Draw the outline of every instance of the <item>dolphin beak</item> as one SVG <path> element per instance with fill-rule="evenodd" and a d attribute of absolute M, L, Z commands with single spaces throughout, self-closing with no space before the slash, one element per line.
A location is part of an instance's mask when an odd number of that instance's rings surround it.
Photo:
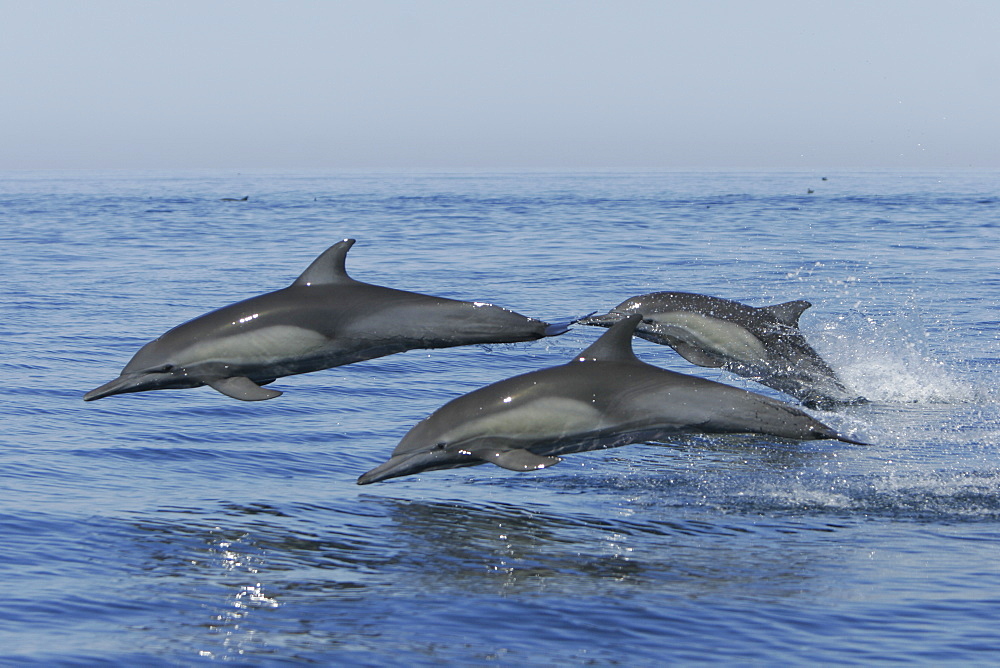
<path fill-rule="evenodd" d="M 124 374 L 105 384 L 86 393 L 83 398 L 84 401 L 91 401 L 119 394 L 142 391 L 150 388 L 150 379 L 148 375 L 142 375 Z"/>
<path fill-rule="evenodd" d="M 357 481 L 358 486 L 382 481 L 418 472 L 426 468 L 420 465 L 423 461 L 435 459 L 433 452 L 420 452 L 394 456 L 382 464 L 360 476 Z"/>
<path fill-rule="evenodd" d="M 134 378 L 123 376 L 122 376 L 105 384 L 86 393 L 83 398 L 84 401 L 92 401 L 116 394 L 122 393 L 122 389 L 134 382 Z"/>
<path fill-rule="evenodd" d="M 484 462 L 470 455 L 456 457 L 455 453 L 444 450 L 420 450 L 392 456 L 387 461 L 359 477 L 356 484 L 364 485 L 431 470 L 477 465 Z"/>
<path fill-rule="evenodd" d="M 577 324 L 586 325 L 593 325 L 597 326 L 610 327 L 626 317 L 626 314 L 613 311 L 603 315 L 585 317 L 579 320 Z"/>

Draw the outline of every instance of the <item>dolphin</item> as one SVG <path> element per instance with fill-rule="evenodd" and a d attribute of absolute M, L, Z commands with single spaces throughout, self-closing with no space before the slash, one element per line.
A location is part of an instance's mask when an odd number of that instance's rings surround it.
<path fill-rule="evenodd" d="M 623 446 L 631 443 L 666 440 L 681 434 L 753 433 L 789 439 L 832 439 L 858 444 L 862 442 L 845 437 L 793 406 L 765 396 L 709 380 L 676 373 L 644 363 L 634 355 L 630 341 L 642 315 L 626 316 L 567 364 L 508 378 L 450 401 L 412 428 L 402 439 L 388 460 L 359 477 L 358 484 L 367 484 L 426 471 L 491 463 L 513 471 L 537 470 L 558 464 L 562 454 Z"/>
<path fill-rule="evenodd" d="M 653 342 L 670 346 L 689 362 L 704 367 L 719 367 L 791 395 L 812 408 L 831 408 L 843 405 L 866 403 L 865 399 L 848 390 L 833 370 L 807 342 L 799 329 L 798 319 L 812 303 L 802 300 L 755 308 L 732 300 L 683 292 L 656 292 L 630 298 L 612 309 L 608 314 L 580 319 L 579 324 L 609 327 L 631 313 L 641 313 L 644 318 L 635 331 L 638 336 Z"/>
<path fill-rule="evenodd" d="M 139 349 L 117 378 L 83 395 L 86 402 L 113 395 L 162 389 L 192 388 L 207 385 L 233 399 L 253 401 L 275 398 L 282 392 L 261 386 L 285 376 L 311 372 L 419 348 L 429 349 L 481 343 L 505 343 L 527 341 L 565 333 L 569 323 L 552 325 L 494 305 L 429 296 L 355 281 L 345 271 L 345 256 L 356 240 L 347 238 L 326 250 L 288 287 L 218 309 L 177 326 Z"/>
<path fill-rule="evenodd" d="M 248 195 L 241 198 L 225 197 L 221 198 L 220 201 L 233 202 L 237 202 L 248 201 Z"/>

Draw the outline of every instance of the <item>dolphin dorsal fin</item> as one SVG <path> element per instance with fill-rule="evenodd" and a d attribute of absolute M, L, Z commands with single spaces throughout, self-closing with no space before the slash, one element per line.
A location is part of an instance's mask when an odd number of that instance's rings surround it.
<path fill-rule="evenodd" d="M 797 328 L 799 325 L 798 321 L 802 313 L 807 309 L 813 305 L 809 302 L 804 300 L 798 300 L 762 307 L 761 309 L 771 315 L 783 324 Z"/>
<path fill-rule="evenodd" d="M 355 244 L 355 239 L 345 239 L 330 247 L 314 260 L 309 266 L 294 282 L 293 286 L 304 286 L 330 284 L 352 281 L 346 272 L 345 263 L 347 251 Z"/>
<path fill-rule="evenodd" d="M 641 314 L 632 314 L 619 321 L 609 328 L 600 338 L 574 358 L 573 362 L 604 361 L 642 363 L 635 355 L 632 349 L 632 338 L 636 327 L 643 317 Z"/>

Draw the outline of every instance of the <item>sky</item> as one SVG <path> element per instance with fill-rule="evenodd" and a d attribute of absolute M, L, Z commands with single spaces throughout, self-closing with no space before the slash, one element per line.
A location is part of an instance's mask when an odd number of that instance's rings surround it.
<path fill-rule="evenodd" d="M 1000 169 L 1000 3 L 993 0 L 658 0 L 162 0 L 0 0 L 0 169 L 172 169 L 181 168 L 395 170 L 518 169 Z"/>

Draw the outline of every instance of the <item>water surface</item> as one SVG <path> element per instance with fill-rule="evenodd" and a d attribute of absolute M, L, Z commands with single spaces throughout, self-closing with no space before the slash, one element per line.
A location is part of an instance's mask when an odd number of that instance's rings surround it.
<path fill-rule="evenodd" d="M 0 647 L 7 662 L 189 664 L 201 662 L 538 665 L 699 663 L 990 664 L 1000 653 L 1000 413 L 996 387 L 1000 345 L 1000 173 L 323 174 L 204 172 L 9 172 L 0 174 L 0 234 L 5 248 L 0 294 L 3 433 L 0 440 L 0 569 L 7 600 L 0 610 Z M 445 401 L 494 381 L 567 361 L 604 331 L 580 326 L 560 338 L 522 344 L 416 351 L 275 382 L 283 397 L 245 405 L 205 388 L 126 395 L 84 404 L 82 394 L 114 377 L 143 342 L 200 313 L 289 284 L 327 245 L 357 237 L 347 268 L 359 280 L 447 297 L 496 303 L 551 322 L 606 309 L 631 296 L 656 290 L 690 290 L 759 305 L 804 298 L 815 304 L 801 319 L 808 338 L 854 388 L 874 403 L 816 417 L 870 439 L 869 447 L 826 441 L 797 444 L 758 437 L 694 438 L 569 456 L 553 469 L 520 475 L 489 466 L 440 471 L 359 488 L 354 479 L 386 458 L 405 432 Z M 721 371 L 692 367 L 669 349 L 636 339 L 636 354 L 652 364 L 782 396 Z"/>

